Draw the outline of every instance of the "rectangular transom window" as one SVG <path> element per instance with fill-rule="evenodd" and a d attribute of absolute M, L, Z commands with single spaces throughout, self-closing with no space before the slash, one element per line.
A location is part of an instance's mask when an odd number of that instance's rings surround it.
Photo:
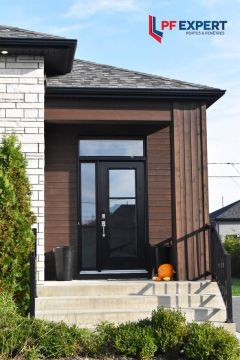
<path fill-rule="evenodd" d="M 129 140 L 111 139 L 113 140 L 107 139 L 90 139 L 86 140 L 79 140 L 79 155 L 82 156 L 104 156 L 104 157 L 108 156 L 133 157 L 140 156 L 144 156 L 144 144 L 143 140 Z"/>

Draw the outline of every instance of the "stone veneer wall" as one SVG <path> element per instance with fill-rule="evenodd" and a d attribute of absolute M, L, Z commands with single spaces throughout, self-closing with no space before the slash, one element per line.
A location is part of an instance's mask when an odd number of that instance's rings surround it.
<path fill-rule="evenodd" d="M 22 144 L 22 149 L 28 161 L 28 173 L 29 179 L 32 185 L 32 208 L 37 217 L 37 282 L 40 283 L 44 281 L 44 61 L 43 57 L 23 56 L 0 56 L 0 137 L 5 133 L 15 133 Z"/>

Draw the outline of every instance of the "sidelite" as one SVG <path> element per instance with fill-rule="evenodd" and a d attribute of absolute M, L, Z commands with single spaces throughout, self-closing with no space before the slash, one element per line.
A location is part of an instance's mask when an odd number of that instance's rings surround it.
<path fill-rule="evenodd" d="M 80 225 L 79 239 L 80 259 L 80 274 L 90 270 L 102 272 L 145 270 L 144 252 L 145 242 L 145 173 L 144 140 L 121 140 L 117 139 L 107 140 L 79 140 L 79 155 L 80 163 L 79 167 L 80 197 L 79 221 Z"/>
<path fill-rule="evenodd" d="M 96 197 L 95 174 L 95 163 L 82 163 L 81 166 L 81 223 L 82 255 L 82 267 L 88 267 L 92 268 L 96 267 L 96 233 L 97 235 L 96 226 Z"/>

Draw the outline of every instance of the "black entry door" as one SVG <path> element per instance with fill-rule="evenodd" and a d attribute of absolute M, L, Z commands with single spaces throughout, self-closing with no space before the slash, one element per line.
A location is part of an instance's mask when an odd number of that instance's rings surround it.
<path fill-rule="evenodd" d="M 144 255 L 145 239 L 145 174 L 143 161 L 100 161 L 84 162 L 80 163 L 80 212 L 79 225 L 80 247 L 79 251 L 80 255 L 80 273 L 86 271 L 118 270 L 145 269 Z"/>
<path fill-rule="evenodd" d="M 144 162 L 99 162 L 99 185 L 98 189 L 99 193 L 99 237 L 100 265 L 102 269 L 117 269 L 121 270 L 128 269 L 144 269 L 144 264 L 145 220 L 144 201 L 145 195 L 144 172 Z"/>

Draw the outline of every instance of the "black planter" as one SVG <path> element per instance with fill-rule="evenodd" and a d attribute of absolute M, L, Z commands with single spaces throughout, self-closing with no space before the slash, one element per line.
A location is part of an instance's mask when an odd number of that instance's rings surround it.
<path fill-rule="evenodd" d="M 52 250 L 54 250 L 55 265 L 56 273 L 56 280 L 61 281 L 71 281 L 73 277 L 73 257 L 72 248 L 69 246 L 63 246 L 61 247 L 56 247 Z"/>

